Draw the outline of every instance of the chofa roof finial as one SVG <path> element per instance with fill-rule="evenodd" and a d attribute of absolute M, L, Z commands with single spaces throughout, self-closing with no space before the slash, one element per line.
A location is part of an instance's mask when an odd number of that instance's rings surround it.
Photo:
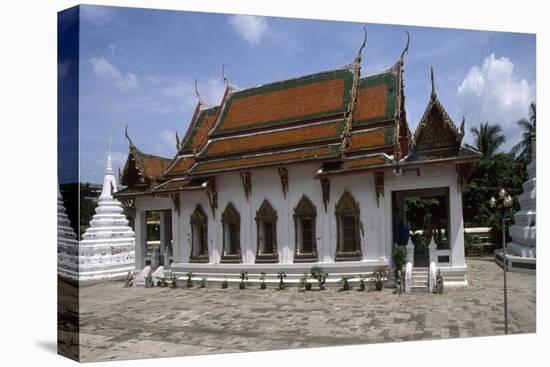
<path fill-rule="evenodd" d="M 410 35 L 408 31 L 406 29 L 407 40 L 406 45 L 401 55 L 400 60 L 403 61 L 404 55 L 409 52 L 408 51 L 410 42 Z"/>
<path fill-rule="evenodd" d="M 355 60 L 356 63 L 360 65 L 361 59 L 362 50 L 365 48 L 367 39 L 367 31 L 366 27 L 363 27 L 364 34 L 364 38 Z"/>
<path fill-rule="evenodd" d="M 229 81 L 226 75 L 225 70 L 225 64 L 222 64 L 222 74 L 223 80 L 226 85 L 229 85 Z"/>
<path fill-rule="evenodd" d="M 176 151 L 179 152 L 181 144 L 177 130 L 175 133 L 176 141 Z"/>
<path fill-rule="evenodd" d="M 130 147 L 135 147 L 135 146 L 130 137 L 129 138 L 128 129 L 129 125 L 126 125 L 125 128 L 125 136 L 129 143 Z"/>
<path fill-rule="evenodd" d="M 431 93 L 431 97 L 432 99 L 436 99 L 437 96 L 435 90 L 434 74 L 434 70 L 432 65 L 431 68 L 431 89 L 432 87 Z"/>
<path fill-rule="evenodd" d="M 195 92 L 196 96 L 198 99 L 199 100 L 199 104 L 204 105 L 205 105 L 204 101 L 201 96 L 198 89 L 198 79 L 195 79 Z"/>
<path fill-rule="evenodd" d="M 222 64 L 222 77 L 224 82 L 229 90 L 232 91 L 236 90 L 236 87 L 233 85 L 232 85 L 227 76 L 225 72 L 225 64 Z"/>

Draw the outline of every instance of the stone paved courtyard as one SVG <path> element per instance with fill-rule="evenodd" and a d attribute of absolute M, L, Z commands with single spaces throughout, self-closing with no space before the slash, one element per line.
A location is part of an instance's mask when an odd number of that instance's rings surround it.
<path fill-rule="evenodd" d="M 124 289 L 121 282 L 113 282 L 82 288 L 80 292 L 81 332 L 81 359 L 87 361 L 267 350 L 397 341 L 497 335 L 503 334 L 502 271 L 491 259 L 468 259 L 470 284 L 469 288 L 449 289 L 442 295 L 419 293 L 398 295 L 392 294 L 393 289 L 385 289 L 381 292 L 339 291 L 335 289 L 303 292 L 294 288 L 285 290 L 248 288 L 240 291 L 235 284 L 224 290 L 216 287 L 201 289 L 138 288 Z M 509 273 L 510 333 L 531 333 L 536 331 L 536 284 L 534 275 Z"/>

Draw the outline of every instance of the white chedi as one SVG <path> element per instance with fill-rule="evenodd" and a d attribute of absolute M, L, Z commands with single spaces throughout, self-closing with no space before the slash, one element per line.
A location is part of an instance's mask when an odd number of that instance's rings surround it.
<path fill-rule="evenodd" d="M 123 213 L 122 204 L 111 195 L 117 190 L 116 182 L 113 171 L 110 153 L 107 158 L 107 163 L 102 190 L 95 213 L 79 245 L 79 273 L 78 277 L 80 281 L 95 280 L 124 279 L 129 271 L 133 271 L 135 267 L 135 245 L 134 232 L 128 225 L 128 221 Z"/>
<path fill-rule="evenodd" d="M 78 273 L 78 267 L 79 251 L 77 237 L 74 231 L 70 226 L 70 222 L 65 209 L 59 185 L 58 182 L 57 193 L 57 240 L 58 262 L 58 274 L 66 277 L 75 278 Z"/>
<path fill-rule="evenodd" d="M 523 184 L 523 192 L 518 198 L 521 210 L 514 214 L 514 225 L 509 228 L 509 233 L 513 241 L 507 244 L 507 249 L 509 253 L 517 256 L 529 258 L 536 258 L 536 158 L 533 153 L 533 157 L 527 168 L 529 179 Z"/>

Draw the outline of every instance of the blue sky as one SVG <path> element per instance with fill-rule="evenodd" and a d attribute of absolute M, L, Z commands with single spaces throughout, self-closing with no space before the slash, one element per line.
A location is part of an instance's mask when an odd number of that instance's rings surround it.
<path fill-rule="evenodd" d="M 294 19 L 93 6 L 81 6 L 80 49 L 80 131 L 81 181 L 101 182 L 106 153 L 112 133 L 112 150 L 115 165 L 123 165 L 128 151 L 123 128 L 128 123 L 130 134 L 135 144 L 145 152 L 172 157 L 175 153 L 175 130 L 184 135 L 197 101 L 194 91 L 194 80 L 199 79 L 199 91 L 210 106 L 218 104 L 224 89 L 221 67 L 226 64 L 226 73 L 232 84 L 242 88 L 317 72 L 345 65 L 352 61 L 362 40 L 362 26 L 366 25 L 368 32 L 367 46 L 363 54 L 362 75 L 370 74 L 391 66 L 397 61 L 405 45 L 405 29 L 411 33 L 410 51 L 405 59 L 405 87 L 408 121 L 413 131 L 422 116 L 430 95 L 430 65 L 434 65 L 436 88 L 439 98 L 457 125 L 465 115 L 467 131 L 466 142 L 473 142 L 468 129 L 482 121 L 502 124 L 507 140 L 503 148 L 507 150 L 519 140 L 520 132 L 515 125 L 516 120 L 527 115 L 529 103 L 536 98 L 535 35 L 510 33 Z M 59 70 L 66 72 L 70 65 L 59 59 Z"/>

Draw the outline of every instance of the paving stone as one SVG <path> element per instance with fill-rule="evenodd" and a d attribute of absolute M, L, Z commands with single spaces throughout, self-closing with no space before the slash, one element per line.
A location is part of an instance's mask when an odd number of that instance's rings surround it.
<path fill-rule="evenodd" d="M 82 360 L 87 361 L 156 357 L 330 346 L 395 341 L 439 339 L 461 337 L 503 335 L 502 269 L 488 259 L 468 259 L 470 287 L 456 289 L 446 288 L 443 295 L 423 293 L 395 295 L 390 288 L 382 291 L 357 291 L 341 292 L 335 289 L 305 292 L 290 288 L 280 292 L 273 288 L 262 290 L 253 286 L 243 290 L 214 287 L 185 289 L 151 288 L 123 288 L 121 282 L 110 282 L 82 288 L 80 292 L 80 339 Z M 527 274 L 508 273 L 509 323 L 511 333 L 532 333 L 536 331 L 536 276 Z"/>

